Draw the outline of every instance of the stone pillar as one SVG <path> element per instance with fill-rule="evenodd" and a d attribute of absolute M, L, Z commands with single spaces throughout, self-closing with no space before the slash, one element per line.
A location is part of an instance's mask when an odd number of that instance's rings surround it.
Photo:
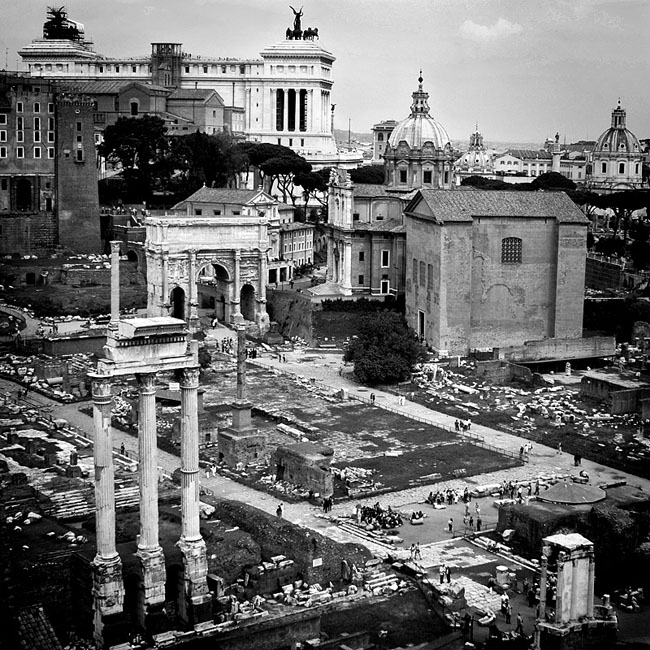
<path fill-rule="evenodd" d="M 312 132 L 314 128 L 313 124 L 314 120 L 314 98 L 313 88 L 309 88 L 306 99 L 307 103 L 307 131 Z"/>
<path fill-rule="evenodd" d="M 284 95 L 283 108 L 283 118 L 282 122 L 283 126 L 282 132 L 288 132 L 288 113 L 289 115 L 288 107 L 289 103 L 288 94 L 288 88 L 283 90 Z"/>
<path fill-rule="evenodd" d="M 158 485 L 157 436 L 155 402 L 155 373 L 136 374 L 139 387 L 139 407 L 138 430 L 140 486 L 140 533 L 136 554 L 141 562 L 144 595 L 139 610 L 140 624 L 146 629 L 152 631 L 151 617 L 161 613 L 165 598 L 166 569 L 164 555 L 159 542 L 158 523 Z"/>
<path fill-rule="evenodd" d="M 110 320 L 111 324 L 116 324 L 120 317 L 120 241 L 110 241 L 111 253 L 111 313 Z"/>
<path fill-rule="evenodd" d="M 93 575 L 93 598 L 95 638 L 99 646 L 103 644 L 105 618 L 123 613 L 124 591 L 121 560 L 115 546 L 115 511 L 114 476 L 111 421 L 111 378 L 90 375 L 92 382 L 94 431 L 94 454 L 97 552 L 92 563 Z"/>
<path fill-rule="evenodd" d="M 587 600 L 587 617 L 592 618 L 594 617 L 594 591 L 595 569 L 595 560 L 592 549 L 592 553 L 589 558 Z"/>
<path fill-rule="evenodd" d="M 161 274 L 162 272 L 161 289 L 162 294 L 160 300 L 160 315 L 167 315 L 168 313 L 169 300 L 168 277 L 168 252 L 163 250 L 162 255 Z"/>
<path fill-rule="evenodd" d="M 188 323 L 190 331 L 196 331 L 200 326 L 198 311 L 197 279 L 196 274 L 196 250 L 189 250 L 189 312 Z"/>
<path fill-rule="evenodd" d="M 327 246 L 327 261 L 326 280 L 329 282 L 335 282 L 339 279 L 335 277 L 334 272 L 334 254 L 333 252 L 335 241 L 332 237 L 328 237 Z"/>
<path fill-rule="evenodd" d="M 237 326 L 237 375 L 236 398 L 232 406 L 232 428 L 236 431 L 246 431 L 252 428 L 251 417 L 251 403 L 247 400 L 246 391 L 246 330 L 245 325 L 241 324 Z"/>
<path fill-rule="evenodd" d="M 342 280 L 341 285 L 345 291 L 351 293 L 352 263 L 352 247 L 351 242 L 345 242 L 343 254 L 342 275 Z"/>
<path fill-rule="evenodd" d="M 236 250 L 234 254 L 234 278 L 233 295 L 231 298 L 231 305 L 232 309 L 231 318 L 231 322 L 238 322 L 242 317 L 240 309 L 240 297 L 241 287 L 240 274 L 241 254 L 241 250 Z"/>
<path fill-rule="evenodd" d="M 267 255 L 264 250 L 259 250 L 259 267 L 258 302 L 266 304 L 266 288 L 268 280 L 268 270 Z"/>
<path fill-rule="evenodd" d="M 199 487 L 199 450 L 198 403 L 199 368 L 191 368 L 181 370 L 181 536 L 177 544 L 183 555 L 183 588 L 179 596 L 179 614 L 187 626 L 210 619 L 211 611 L 211 595 L 208 589 L 207 580 L 208 568 L 206 546 L 200 534 Z"/>
<path fill-rule="evenodd" d="M 540 591 L 539 613 L 537 619 L 543 621 L 545 617 L 547 584 L 548 574 L 548 557 L 544 552 L 541 559 Z M 550 551 L 549 546 L 544 548 Z"/>
<path fill-rule="evenodd" d="M 294 122 L 295 128 L 294 130 L 296 134 L 299 134 L 300 130 L 300 89 L 296 89 L 295 92 L 294 115 Z"/>
<path fill-rule="evenodd" d="M 566 560 L 566 554 L 561 551 L 558 556 L 557 561 L 557 581 L 555 617 L 553 622 L 558 623 L 563 623 L 563 609 L 566 607 L 565 602 L 563 586 L 565 585 L 566 575 L 566 571 L 568 567 Z"/>

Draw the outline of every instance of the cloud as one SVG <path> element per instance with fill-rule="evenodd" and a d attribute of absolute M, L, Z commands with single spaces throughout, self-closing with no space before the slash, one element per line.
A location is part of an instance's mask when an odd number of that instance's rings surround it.
<path fill-rule="evenodd" d="M 493 25 L 481 25 L 467 19 L 460 27 L 459 32 L 462 37 L 477 42 L 490 42 L 498 40 L 521 33 L 523 31 L 523 27 L 517 23 L 513 23 L 501 16 Z"/>

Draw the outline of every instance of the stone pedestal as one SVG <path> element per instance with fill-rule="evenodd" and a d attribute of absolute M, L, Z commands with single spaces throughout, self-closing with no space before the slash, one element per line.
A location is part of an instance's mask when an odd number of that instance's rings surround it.
<path fill-rule="evenodd" d="M 212 620 L 212 595 L 208 588 L 207 579 L 208 569 L 206 547 L 203 539 L 189 541 L 181 539 L 177 544 L 183 555 L 183 565 L 182 582 L 179 586 L 179 616 L 188 627 L 192 627 L 198 623 Z"/>
<path fill-rule="evenodd" d="M 161 547 L 151 550 L 139 548 L 135 555 L 139 558 L 141 564 L 142 580 L 141 600 L 138 604 L 138 617 L 140 625 L 146 630 L 152 634 L 162 631 L 164 623 L 160 620 L 164 614 L 166 573 L 165 558 Z"/>
<path fill-rule="evenodd" d="M 122 565 L 118 554 L 113 559 L 104 559 L 97 555 L 91 564 L 93 579 L 94 638 L 98 647 L 102 647 L 110 641 L 112 635 L 109 630 L 120 627 L 123 623 L 124 585 L 123 587 Z"/>
<path fill-rule="evenodd" d="M 252 414 L 251 416 L 252 403 L 245 401 L 237 401 L 232 404 L 232 429 L 238 432 L 243 433 L 252 430 Z"/>
<path fill-rule="evenodd" d="M 234 427 L 219 430 L 218 435 L 218 447 L 221 460 L 228 466 L 233 467 L 240 463 L 245 465 L 258 462 L 264 454 L 266 446 L 266 436 L 253 428 L 243 431 L 234 430 Z"/>

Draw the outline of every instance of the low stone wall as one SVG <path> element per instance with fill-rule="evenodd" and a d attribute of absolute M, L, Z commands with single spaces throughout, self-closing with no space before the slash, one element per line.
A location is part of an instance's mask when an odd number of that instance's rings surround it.
<path fill-rule="evenodd" d="M 511 361 L 527 362 L 558 359 L 587 358 L 614 356 L 616 348 L 615 338 L 611 336 L 592 337 L 571 339 L 557 339 L 553 338 L 527 341 L 521 346 L 513 346 L 499 349 L 498 354 L 500 359 Z"/>
<path fill-rule="evenodd" d="M 600 290 L 609 289 L 617 289 L 621 287 L 623 283 L 624 265 L 617 261 L 606 259 L 599 259 L 589 256 L 586 258 L 585 279 L 585 284 L 587 288 Z"/>

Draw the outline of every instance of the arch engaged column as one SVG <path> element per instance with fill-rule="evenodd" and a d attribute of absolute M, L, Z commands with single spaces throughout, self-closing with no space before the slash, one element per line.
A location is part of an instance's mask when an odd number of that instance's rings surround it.
<path fill-rule="evenodd" d="M 92 388 L 94 431 L 93 453 L 94 457 L 94 481 L 96 508 L 96 526 L 97 552 L 92 563 L 93 579 L 94 635 L 97 643 L 103 645 L 104 629 L 106 618 L 123 612 L 124 592 L 121 561 L 116 549 L 115 536 L 115 514 L 114 473 L 111 424 L 112 384 L 111 378 L 91 374 Z"/>
<path fill-rule="evenodd" d="M 196 250 L 189 250 L 189 312 L 188 323 L 190 331 L 194 331 L 200 328 L 200 322 L 198 312 L 198 295 L 197 288 L 196 265 L 197 256 L 196 255 Z"/>
<path fill-rule="evenodd" d="M 158 484 L 157 435 L 155 401 L 156 390 L 155 383 L 155 373 L 135 374 L 139 387 L 139 407 L 138 430 L 140 489 L 140 533 L 136 554 L 141 562 L 144 597 L 139 609 L 140 624 L 147 629 L 147 618 L 151 615 L 160 613 L 165 600 L 166 567 L 163 552 L 159 542 L 158 517 Z"/>
<path fill-rule="evenodd" d="M 231 298 L 231 305 L 232 309 L 231 318 L 231 322 L 236 322 L 242 319 L 240 308 L 240 302 L 241 284 L 240 277 L 241 255 L 241 251 L 236 249 L 234 256 L 234 283 L 233 292 L 234 294 Z"/>
<path fill-rule="evenodd" d="M 190 368 L 181 370 L 180 386 L 181 390 L 181 536 L 177 544 L 183 555 L 184 568 L 182 589 L 179 589 L 179 614 L 182 620 L 189 625 L 208 620 L 211 614 L 211 596 L 207 583 L 208 568 L 206 546 L 200 532 L 199 455 L 198 404 L 199 368 Z"/>

